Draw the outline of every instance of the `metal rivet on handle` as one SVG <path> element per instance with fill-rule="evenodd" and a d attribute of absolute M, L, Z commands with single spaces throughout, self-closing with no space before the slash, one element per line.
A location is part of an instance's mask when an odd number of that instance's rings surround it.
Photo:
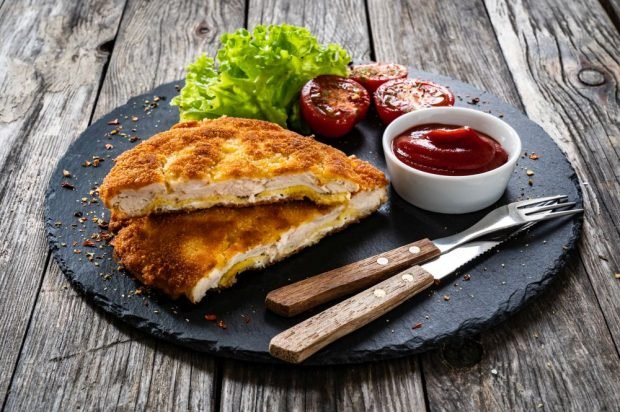
<path fill-rule="evenodd" d="M 416 246 L 413 246 L 409 248 L 409 252 L 413 254 L 418 254 L 421 250 L 420 248 Z"/>
<path fill-rule="evenodd" d="M 413 276 L 410 274 L 407 273 L 402 275 L 402 280 L 404 280 L 406 282 L 412 282 L 413 280 Z"/>
<path fill-rule="evenodd" d="M 389 261 L 388 259 L 384 257 L 381 257 L 377 259 L 377 263 L 380 265 L 386 265 L 390 262 Z"/>
<path fill-rule="evenodd" d="M 384 290 L 380 289 L 375 289 L 373 293 L 376 297 L 381 298 L 385 297 L 386 296 L 386 292 Z"/>

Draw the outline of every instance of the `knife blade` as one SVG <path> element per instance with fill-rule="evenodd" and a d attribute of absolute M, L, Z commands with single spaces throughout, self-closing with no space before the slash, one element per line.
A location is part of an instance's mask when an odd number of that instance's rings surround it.
<path fill-rule="evenodd" d="M 329 344 L 378 318 L 412 297 L 427 289 L 438 281 L 462 268 L 469 263 L 485 254 L 527 228 L 521 228 L 499 240 L 480 240 L 471 242 L 442 255 L 437 259 L 421 266 L 414 266 L 395 275 L 327 309 L 284 331 L 272 338 L 269 347 L 271 355 L 287 362 L 300 363 Z"/>

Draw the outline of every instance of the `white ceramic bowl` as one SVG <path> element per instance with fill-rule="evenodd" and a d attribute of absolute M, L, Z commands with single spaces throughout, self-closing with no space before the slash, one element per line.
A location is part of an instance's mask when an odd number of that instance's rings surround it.
<path fill-rule="evenodd" d="M 388 169 L 393 187 L 399 195 L 411 204 L 429 211 L 453 214 L 469 213 L 490 206 L 503 195 L 521 152 L 521 141 L 516 131 L 504 121 L 492 115 L 471 109 L 456 107 L 439 107 L 419 110 L 405 114 L 396 119 L 385 129 L 382 142 Z M 449 176 L 432 174 L 411 167 L 398 160 L 392 149 L 392 140 L 412 127 L 432 123 L 463 126 L 468 126 L 491 137 L 501 144 L 508 154 L 508 162 L 499 167 L 487 172 L 466 176 Z"/>

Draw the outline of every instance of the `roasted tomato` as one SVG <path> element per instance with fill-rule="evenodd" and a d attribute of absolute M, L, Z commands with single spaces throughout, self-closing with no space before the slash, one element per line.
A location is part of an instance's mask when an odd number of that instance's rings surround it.
<path fill-rule="evenodd" d="M 369 63 L 371 64 L 353 65 L 351 72 L 350 77 L 364 86 L 371 94 L 375 92 L 377 88 L 387 81 L 402 78 L 406 78 L 408 74 L 407 68 L 404 66 L 399 64 L 377 63 Z"/>
<path fill-rule="evenodd" d="M 370 104 L 370 96 L 363 86 L 351 79 L 330 75 L 322 75 L 306 83 L 302 89 L 300 97 L 300 109 L 303 117 L 313 132 L 326 137 L 336 138 L 344 135 L 350 131 L 356 123 L 365 117 Z"/>
<path fill-rule="evenodd" d="M 450 106 L 454 105 L 454 95 L 445 87 L 432 82 L 407 78 L 403 79 L 392 80 L 381 85 L 376 91 L 374 95 L 374 99 L 379 116 L 384 124 L 388 124 L 398 117 L 405 113 L 422 108 L 441 106 Z"/>

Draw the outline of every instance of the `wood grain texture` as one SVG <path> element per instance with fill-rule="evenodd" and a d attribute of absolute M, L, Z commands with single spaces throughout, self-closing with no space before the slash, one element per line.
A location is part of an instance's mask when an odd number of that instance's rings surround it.
<path fill-rule="evenodd" d="M 329 308 L 280 333 L 271 340 L 269 350 L 272 355 L 287 362 L 300 363 L 329 344 L 373 321 L 422 291 L 434 284 L 434 277 L 419 266 L 414 266 L 408 270 L 395 275 Z"/>
<path fill-rule="evenodd" d="M 358 292 L 386 279 L 392 275 L 409 267 L 429 261 L 438 256 L 441 252 L 429 239 L 423 239 L 376 255 L 354 263 L 319 274 L 272 291 L 266 297 L 266 305 L 268 309 L 280 315 L 289 317 L 297 315 L 317 306 L 347 295 Z"/>
<path fill-rule="evenodd" d="M 288 0 L 249 0 L 248 15 L 248 28 L 251 29 L 258 24 L 276 24 L 285 23 L 307 27 L 323 43 L 337 43 L 341 45 L 352 55 L 353 59 L 362 61 L 371 60 L 370 39 L 367 26 L 365 8 L 363 0 L 304 0 L 300 1 Z"/>
<path fill-rule="evenodd" d="M 98 46 L 115 36 L 124 1 L 120 0 L 107 2 L 91 0 L 79 5 L 71 1 L 9 1 L 2 4 L 0 12 L 0 135 L 0 267 L 0 287 L 4 295 L 0 302 L 0 402 L 4 400 L 28 325 L 45 267 L 48 246 L 44 236 L 42 211 L 45 187 L 57 160 L 72 140 L 88 123 L 107 56 Z"/>
<path fill-rule="evenodd" d="M 620 354 L 620 284 L 613 274 L 620 272 L 620 206 L 620 101 L 617 96 L 620 85 L 620 35 L 598 3 L 547 0 L 541 3 L 520 1 L 514 2 L 487 1 L 487 6 L 500 43 L 514 77 L 528 116 L 542 125 L 566 153 L 581 180 L 586 210 L 583 234 L 579 252 L 614 340 L 616 349 Z"/>
<path fill-rule="evenodd" d="M 483 5 L 475 0 L 467 0 L 455 2 L 447 1 L 395 0 L 387 8 L 385 2 L 380 0 L 368 0 L 368 8 L 376 58 L 379 61 L 394 62 L 410 65 L 417 69 L 446 75 L 459 79 L 504 98 L 516 107 L 521 107 L 513 82 L 507 81 L 510 77 L 493 32 L 486 17 Z"/>
<path fill-rule="evenodd" d="M 440 360 L 441 354 L 455 350 L 449 344 L 443 352 L 435 351 L 421 356 L 430 409 L 447 410 L 484 410 L 533 409 L 540 405 L 553 410 L 590 408 L 588 388 L 612 379 L 611 371 L 618 366 L 618 358 L 590 284 L 584 281 L 586 270 L 579 259 L 561 275 L 567 280 L 568 285 L 553 291 L 556 298 L 551 302 L 538 300 L 516 319 L 510 320 L 502 327 L 485 333 L 482 338 L 483 363 L 460 370 Z M 527 106 L 530 102 L 511 80 L 510 67 L 518 83 L 527 73 L 512 62 L 512 55 L 506 54 L 507 66 L 483 4 L 474 1 L 433 3 L 418 1 L 402 2 L 402 8 L 387 9 L 378 1 L 370 1 L 369 8 L 378 60 L 396 61 L 461 78 L 497 94 L 518 107 L 523 107 L 518 96 L 522 95 Z M 554 43 L 551 39 L 544 45 L 536 38 L 528 42 L 530 52 L 529 61 L 542 62 L 539 58 Z M 553 128 L 571 120 L 559 115 L 545 122 L 539 117 L 533 117 L 553 136 Z M 505 19 L 494 23 L 502 43 L 502 33 L 510 32 L 516 22 Z M 601 404 L 615 401 L 614 388 L 607 388 L 596 394 Z M 583 245 L 588 238 L 586 228 L 586 240 L 579 250 L 582 257 L 591 256 L 594 251 Z M 554 374 L 548 373 L 547 365 L 539 362 L 538 358 L 552 359 Z M 542 78 L 531 83 L 532 88 L 548 84 L 550 79 Z M 590 323 L 585 332 L 576 326 L 579 319 Z M 559 62 L 544 62 L 559 75 Z M 497 385 L 500 368 L 510 368 L 502 371 L 504 386 Z M 551 105 L 541 99 L 540 105 L 555 113 Z M 549 11 L 549 20 L 559 22 L 558 16 Z M 601 239 L 598 248 L 610 245 Z M 538 30 L 549 23 L 538 22 Z M 491 373 L 492 368 L 498 369 L 497 376 Z M 567 400 L 568 387 L 573 391 Z M 581 386 L 573 386 L 572 382 L 581 382 Z M 397 26 L 396 35 L 389 31 Z M 519 32 L 519 40 L 527 36 Z M 464 358 L 465 354 L 460 352 L 457 357 Z M 584 374 L 583 370 L 598 371 Z M 523 7 L 535 8 L 533 3 Z M 523 333 L 504 333 L 517 330 Z M 529 323 L 536 318 L 535 326 Z M 396 37 L 406 39 L 399 42 Z M 517 41 L 516 35 L 510 42 Z"/>
<path fill-rule="evenodd" d="M 34 310 L 30 332 L 25 342 L 7 403 L 7 409 L 24 410 L 44 410 L 51 403 L 61 410 L 74 410 L 78 405 L 84 409 L 118 409 L 207 410 L 215 408 L 215 363 L 213 359 L 178 349 L 143 336 L 94 310 L 82 297 L 75 294 L 59 272 L 53 261 L 45 275 L 41 294 Z M 240 0 L 227 3 L 198 1 L 186 2 L 181 8 L 166 1 L 131 1 L 127 5 L 95 113 L 96 117 L 107 112 L 133 95 L 143 93 L 154 85 L 182 77 L 182 68 L 202 52 L 214 52 L 218 46 L 218 34 L 243 26 L 244 3 Z M 86 127 L 85 121 L 80 127 L 67 134 L 68 139 Z M 42 241 L 40 255 L 47 248 Z M 25 252 L 24 259 L 36 252 Z M 64 150 L 54 151 L 57 158 Z M 117 13 L 115 25 L 121 19 Z"/>
<path fill-rule="evenodd" d="M 250 411 L 383 411 L 387 412 L 404 411 L 425 411 L 422 382 L 420 378 L 417 356 L 408 358 L 357 366 L 321 368 L 315 367 L 292 368 L 286 367 L 259 367 L 237 362 L 228 362 L 223 374 L 221 410 L 227 412 Z"/>

